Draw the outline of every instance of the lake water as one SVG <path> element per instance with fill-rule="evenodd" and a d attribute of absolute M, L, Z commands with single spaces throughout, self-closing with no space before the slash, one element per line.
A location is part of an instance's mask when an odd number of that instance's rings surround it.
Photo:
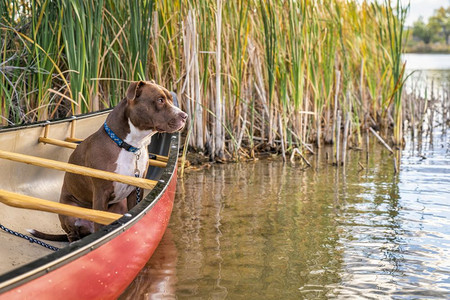
<path fill-rule="evenodd" d="M 406 83 L 406 90 L 410 93 L 412 89 L 423 97 L 430 96 L 430 88 L 433 87 L 435 93 L 440 93 L 442 88 L 448 91 L 448 88 L 450 84 L 450 54 L 404 54 L 403 59 L 406 63 L 406 75 L 409 77 Z"/>
<path fill-rule="evenodd" d="M 407 64 L 407 68 L 411 70 L 450 70 L 450 54 L 421 54 L 409 53 L 403 55 L 403 59 Z"/>
<path fill-rule="evenodd" d="M 309 157 L 313 167 L 306 169 L 276 160 L 263 160 L 249 163 L 216 165 L 208 169 L 189 173 L 179 181 L 173 214 L 167 232 L 151 260 L 120 299 L 325 299 L 330 298 L 353 299 L 357 298 L 378 299 L 450 299 L 450 141 L 446 123 L 436 122 L 434 130 L 413 139 L 410 134 L 406 135 L 406 146 L 402 153 L 400 173 L 395 176 L 392 156 L 372 138 L 367 151 L 348 150 L 347 166 L 337 168 L 325 159 L 332 152 L 331 148 L 322 148 L 317 155 Z M 438 84 L 448 85 L 445 79 Z"/>

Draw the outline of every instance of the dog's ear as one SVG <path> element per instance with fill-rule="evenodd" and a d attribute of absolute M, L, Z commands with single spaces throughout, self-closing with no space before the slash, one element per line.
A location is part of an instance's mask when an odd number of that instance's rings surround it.
<path fill-rule="evenodd" d="M 126 95 L 128 101 L 132 101 L 133 100 L 137 97 L 139 97 L 142 91 L 142 87 L 146 84 L 145 83 L 144 81 L 138 81 L 130 84 L 130 85 L 128 88 Z"/>

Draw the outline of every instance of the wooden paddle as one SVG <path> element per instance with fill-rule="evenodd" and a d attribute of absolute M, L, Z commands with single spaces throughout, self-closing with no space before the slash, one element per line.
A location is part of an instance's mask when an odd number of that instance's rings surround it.
<path fill-rule="evenodd" d="M 84 219 L 95 222 L 100 224 L 107 225 L 120 218 L 123 215 L 114 213 L 78 207 L 33 197 L 3 190 L 0 189 L 0 202 L 10 206 L 21 208 L 43 211 L 55 213 Z"/>
<path fill-rule="evenodd" d="M 16 153 L 0 150 L 0 158 L 6 159 L 47 168 L 59 170 L 82 175 L 89 176 L 106 180 L 119 182 L 146 189 L 152 189 L 157 183 L 157 181 L 142 178 L 138 178 L 105 171 L 63 162 L 33 156 Z"/>

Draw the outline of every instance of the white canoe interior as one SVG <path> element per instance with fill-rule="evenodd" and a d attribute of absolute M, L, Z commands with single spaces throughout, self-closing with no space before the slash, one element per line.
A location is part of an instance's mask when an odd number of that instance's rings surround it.
<path fill-rule="evenodd" d="M 47 125 L 43 124 L 15 129 L 0 130 L 0 150 L 54 160 L 66 163 L 73 150 L 73 144 L 63 142 L 67 141 L 82 140 L 100 128 L 105 120 L 108 113 L 104 112 L 85 118 L 73 119 L 72 121 L 51 123 Z M 63 171 L 40 167 L 4 159 L 0 159 L 0 189 L 16 193 L 58 202 L 64 175 Z M 60 226 L 58 214 L 12 207 L 0 203 L 0 224 L 12 230 L 28 235 L 27 229 L 34 229 L 48 233 L 53 233 L 57 234 L 64 233 Z M 53 251 L 0 230 L 0 274 L 40 258 Z M 153 160 L 152 164 L 159 167 L 165 167 L 165 157 L 158 157 L 158 161 Z M 47 242 L 52 245 L 62 249 L 68 243 L 52 242 Z M 42 142 L 52 140 L 56 142 L 61 141 L 60 145 L 56 145 Z M 43 141 L 42 136 L 51 139 Z"/>

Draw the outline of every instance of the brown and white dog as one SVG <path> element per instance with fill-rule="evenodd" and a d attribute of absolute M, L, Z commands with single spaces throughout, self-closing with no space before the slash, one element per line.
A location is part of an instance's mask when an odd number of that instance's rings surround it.
<path fill-rule="evenodd" d="M 131 176 L 135 176 L 136 163 L 140 172 L 139 176 L 143 177 L 147 168 L 148 156 L 147 148 L 153 135 L 158 132 L 173 132 L 180 131 L 185 126 L 187 114 L 174 105 L 171 93 L 163 87 L 152 82 L 139 81 L 131 84 L 128 89 L 125 97 L 112 111 L 107 118 L 104 126 L 83 141 L 74 151 L 69 159 L 69 163 Z M 61 203 L 87 208 L 124 214 L 136 204 L 136 190 L 134 186 L 70 173 L 65 173 L 60 199 Z M 73 217 L 60 215 L 60 221 L 69 241 L 75 241 L 98 230 L 99 225 L 92 222 Z M 39 237 L 55 240 L 60 239 L 60 235 L 48 235 L 42 236 L 40 232 L 35 231 L 31 233 Z M 140 149 L 140 156 L 130 150 Z M 112 137 L 117 137 L 115 142 Z M 120 147 L 121 141 L 125 142 Z"/>

